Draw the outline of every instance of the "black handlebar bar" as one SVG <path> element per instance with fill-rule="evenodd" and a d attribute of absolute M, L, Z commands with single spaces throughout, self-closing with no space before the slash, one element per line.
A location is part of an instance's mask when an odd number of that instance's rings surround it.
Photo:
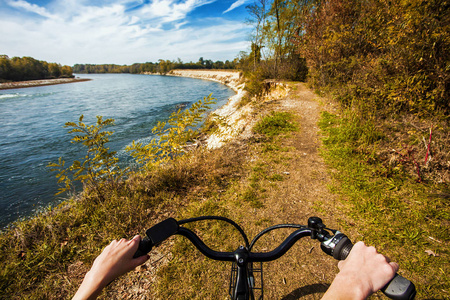
<path fill-rule="evenodd" d="M 192 231 L 179 225 L 190 222 L 209 219 L 222 220 L 227 221 L 237 228 L 244 238 L 247 247 L 246 262 L 265 262 L 275 260 L 279 258 L 287 252 L 300 238 L 308 236 L 321 242 L 321 249 L 326 253 L 338 260 L 344 260 L 349 254 L 353 246 L 352 242 L 343 234 L 338 231 L 331 230 L 335 235 L 331 235 L 325 230 L 325 226 L 320 218 L 314 217 L 308 219 L 308 226 L 289 224 L 278 225 L 268 228 L 256 236 L 254 240 L 249 244 L 246 236 L 242 229 L 235 223 L 231 220 L 221 217 L 201 217 L 192 219 L 184 220 L 178 222 L 172 218 L 167 219 L 157 224 L 146 231 L 146 237 L 140 241 L 139 248 L 133 257 L 138 257 L 147 254 L 154 246 L 158 246 L 161 242 L 173 235 L 181 235 L 189 239 L 197 248 L 204 255 L 214 260 L 225 261 L 236 261 L 236 253 L 245 247 L 241 247 L 234 252 L 223 252 L 215 251 L 210 248 Z M 284 227 L 299 228 L 288 236 L 277 248 L 269 252 L 259 253 L 250 251 L 256 240 L 260 238 L 263 234 L 275 229 Z M 400 275 L 396 274 L 392 280 L 384 287 L 380 290 L 391 299 L 400 300 L 413 300 L 416 294 L 416 290 L 414 284 Z"/>

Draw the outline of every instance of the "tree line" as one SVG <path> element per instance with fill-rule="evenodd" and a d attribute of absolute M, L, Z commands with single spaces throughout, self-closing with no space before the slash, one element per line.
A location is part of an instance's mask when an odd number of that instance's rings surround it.
<path fill-rule="evenodd" d="M 73 68 L 73 73 L 129 73 L 133 74 L 154 73 L 165 74 L 174 69 L 232 69 L 236 68 L 237 60 L 229 61 L 230 60 L 222 61 L 205 60 L 201 56 L 198 62 L 192 62 L 184 63 L 179 59 L 175 61 L 165 60 L 160 59 L 157 63 L 151 62 L 141 63 L 137 63 L 130 65 L 102 64 L 75 64 Z"/>
<path fill-rule="evenodd" d="M 252 44 L 251 53 L 243 53 L 240 66 L 244 69 L 252 71 L 260 78 L 271 78 L 304 79 L 308 73 L 310 81 L 316 88 L 327 89 L 336 94 L 338 99 L 346 106 L 357 106 L 362 111 L 369 113 L 413 112 L 418 115 L 434 114 L 437 110 L 450 114 L 450 50 L 450 26 L 449 17 L 450 5 L 447 1 L 432 0 L 286 0 L 257 0 L 247 7 L 250 16 L 248 22 L 253 28 L 251 39 Z"/>
<path fill-rule="evenodd" d="M 72 67 L 65 65 L 63 66 L 57 63 L 49 63 L 45 61 L 40 61 L 30 57 L 16 57 L 10 58 L 6 55 L 0 55 L 0 82 L 32 80 L 62 78 L 72 78 L 73 74 Z"/>

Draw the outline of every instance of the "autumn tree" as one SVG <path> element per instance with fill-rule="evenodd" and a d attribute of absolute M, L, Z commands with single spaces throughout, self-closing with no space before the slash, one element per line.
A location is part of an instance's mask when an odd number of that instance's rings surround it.
<path fill-rule="evenodd" d="M 323 1 L 313 9 L 303 23 L 303 30 L 298 34 L 297 49 L 307 59 L 310 69 L 312 82 L 319 87 L 335 88 L 343 105 L 358 105 L 360 110 L 370 113 L 389 113 L 403 111 L 414 112 L 419 115 L 435 114 L 436 109 L 450 112 L 449 100 L 450 80 L 448 65 L 450 58 L 448 50 L 450 45 L 450 22 L 448 22 L 448 4 L 437 0 L 432 1 L 410 0 L 404 1 L 396 0 L 392 1 L 372 0 L 368 1 L 354 0 L 338 0 L 334 1 Z"/>
<path fill-rule="evenodd" d="M 68 77 L 73 77 L 72 72 L 72 68 L 68 66 L 62 66 L 56 63 L 49 63 L 45 61 L 40 61 L 30 57 L 14 57 L 10 59 L 7 55 L 2 55 L 0 58 L 0 81 L 13 81 L 32 80 L 52 78 L 57 78 L 61 76 Z"/>
<path fill-rule="evenodd" d="M 304 13 L 308 11 L 315 1 L 308 1 L 276 0 L 272 1 L 256 0 L 252 5 L 246 6 L 250 16 L 246 22 L 254 26 L 251 37 L 252 45 L 251 53 L 248 59 L 252 59 L 253 71 L 259 67 L 258 72 L 262 73 L 262 77 L 270 78 L 283 78 L 297 80 L 305 80 L 307 71 L 304 59 L 299 56 L 294 39 L 298 34 L 301 22 L 300 20 L 304 19 Z"/>

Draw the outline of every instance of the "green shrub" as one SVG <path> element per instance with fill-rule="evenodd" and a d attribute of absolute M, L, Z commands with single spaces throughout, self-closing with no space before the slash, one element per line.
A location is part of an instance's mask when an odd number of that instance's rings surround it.
<path fill-rule="evenodd" d="M 152 133 L 159 137 L 151 140 L 149 144 L 145 145 L 133 141 L 131 146 L 129 146 L 125 149 L 136 159 L 138 163 L 142 164 L 147 167 L 151 167 L 157 164 L 166 163 L 175 157 L 179 156 L 184 152 L 183 147 L 189 141 L 193 140 L 198 134 L 197 127 L 203 119 L 203 116 L 210 107 L 210 105 L 216 102 L 211 93 L 210 95 L 199 100 L 188 109 L 183 111 L 180 109 L 176 112 L 172 113 L 167 122 L 160 122 L 152 129 Z"/>
<path fill-rule="evenodd" d="M 53 171 L 58 171 L 57 177 L 59 183 L 63 184 L 58 193 L 59 194 L 73 189 L 73 181 L 78 181 L 82 182 L 85 189 L 95 191 L 100 198 L 104 200 L 104 194 L 105 190 L 115 189 L 122 176 L 126 170 L 122 170 L 118 165 L 118 159 L 115 155 L 116 151 L 111 151 L 105 146 L 109 141 L 109 136 L 114 133 L 110 131 L 103 131 L 104 128 L 114 124 L 114 119 L 109 119 L 103 120 L 102 116 L 97 116 L 97 121 L 95 125 L 86 125 L 83 121 L 84 116 L 81 115 L 78 122 L 67 122 L 64 127 L 68 127 L 73 128 L 68 132 L 76 134 L 72 139 L 71 143 L 80 143 L 87 148 L 86 153 L 82 161 L 75 160 L 71 166 L 65 168 L 65 161 L 60 157 L 58 163 L 49 163 L 48 166 Z"/>

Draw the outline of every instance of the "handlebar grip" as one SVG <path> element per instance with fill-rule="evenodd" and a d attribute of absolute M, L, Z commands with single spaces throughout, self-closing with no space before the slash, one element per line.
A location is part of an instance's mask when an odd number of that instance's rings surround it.
<path fill-rule="evenodd" d="M 398 300 L 413 300 L 416 295 L 416 291 L 415 286 L 412 282 L 407 279 L 396 273 L 395 275 L 381 290 L 385 295 L 391 299 Z M 348 239 L 349 238 L 345 236 L 339 240 L 336 245 L 333 252 L 333 257 L 338 260 L 345 260 L 349 254 L 353 246 L 352 242 Z"/>
<path fill-rule="evenodd" d="M 133 258 L 136 258 L 145 255 L 149 252 L 151 251 L 152 247 L 153 246 L 151 240 L 147 237 L 145 237 L 140 241 L 138 249 L 134 255 Z"/>
<path fill-rule="evenodd" d="M 169 218 L 155 225 L 146 231 L 146 237 L 141 240 L 137 251 L 133 257 L 135 258 L 146 254 L 151 251 L 152 247 L 156 246 L 174 234 L 179 230 L 179 225 L 177 221 L 173 218 Z"/>

